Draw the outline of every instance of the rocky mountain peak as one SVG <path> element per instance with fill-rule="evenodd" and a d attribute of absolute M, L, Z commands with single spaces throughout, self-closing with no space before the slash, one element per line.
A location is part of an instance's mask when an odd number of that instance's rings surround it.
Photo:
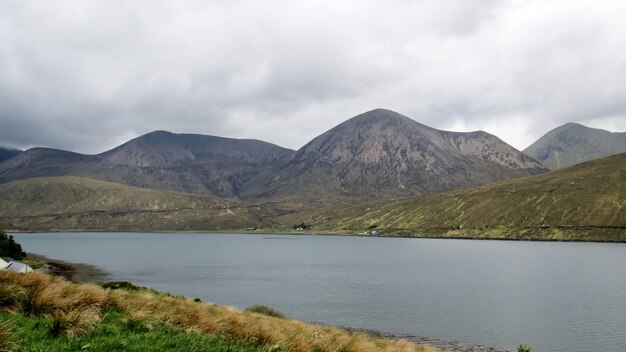
<path fill-rule="evenodd" d="M 551 130 L 530 146 L 524 150 L 524 153 L 538 160 L 544 165 L 550 169 L 557 169 L 577 164 L 586 161 L 608 156 L 619 153 L 626 152 L 626 133 L 612 132 L 600 129 L 590 128 L 577 123 L 568 123 Z"/>

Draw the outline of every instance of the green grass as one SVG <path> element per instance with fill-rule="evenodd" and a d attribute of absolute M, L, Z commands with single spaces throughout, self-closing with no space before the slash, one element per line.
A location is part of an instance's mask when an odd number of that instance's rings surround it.
<path fill-rule="evenodd" d="M 258 352 L 270 350 L 256 346 L 255 341 L 241 342 L 225 339 L 218 336 L 188 332 L 161 324 L 150 324 L 141 320 L 133 319 L 127 314 L 112 310 L 107 313 L 105 317 L 94 329 L 82 336 L 76 337 L 70 337 L 62 335 L 55 337 L 55 321 L 50 319 L 30 317 L 18 314 L 0 313 L 0 326 L 7 326 L 9 331 L 4 338 L 0 336 L 0 351 L 4 350 L 2 339 L 4 339 L 5 350 L 18 352 L 59 351 L 188 351 Z"/>

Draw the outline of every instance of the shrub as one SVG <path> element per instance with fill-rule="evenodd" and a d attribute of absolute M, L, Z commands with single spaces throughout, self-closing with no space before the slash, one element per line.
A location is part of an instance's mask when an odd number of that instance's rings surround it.
<path fill-rule="evenodd" d="M 533 350 L 530 347 L 524 344 L 520 344 L 517 350 L 517 352 L 530 352 Z"/>
<path fill-rule="evenodd" d="M 19 260 L 25 257 L 26 255 L 22 248 L 20 244 L 15 241 L 12 235 L 7 235 L 4 231 L 0 231 L 0 257 L 11 257 L 15 259 Z"/>
<path fill-rule="evenodd" d="M 274 309 L 264 305 L 255 305 L 246 309 L 247 312 L 251 312 L 261 314 L 268 316 L 282 319 L 285 318 L 284 314 Z"/>
<path fill-rule="evenodd" d="M 111 282 L 107 282 L 100 285 L 104 288 L 113 289 L 121 289 L 134 291 L 138 291 L 146 288 L 138 286 L 137 286 L 127 281 L 115 281 Z"/>

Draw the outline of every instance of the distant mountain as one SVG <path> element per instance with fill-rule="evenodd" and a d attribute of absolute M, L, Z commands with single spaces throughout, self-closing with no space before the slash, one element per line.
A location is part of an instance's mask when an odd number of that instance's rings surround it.
<path fill-rule="evenodd" d="M 109 151 L 94 156 L 46 148 L 32 148 L 0 164 L 0 183 L 36 177 L 79 176 L 109 181 L 137 187 L 201 194 L 210 194 L 225 198 L 308 201 L 313 199 L 374 198 L 406 197 L 418 194 L 439 192 L 539 173 L 548 171 L 537 162 L 492 135 L 481 131 L 466 133 L 449 132 L 433 129 L 392 111 L 379 109 L 356 116 L 312 140 L 297 152 L 257 140 L 242 140 L 210 136 L 156 131 L 137 138 Z"/>
<path fill-rule="evenodd" d="M 353 229 L 354 233 L 375 227 L 384 234 L 425 237 L 481 238 L 564 240 L 597 241 L 613 241 L 626 242 L 626 153 L 623 153 L 543 174 L 521 178 L 472 188 L 385 202 L 336 206 L 291 215 L 280 220 L 284 222 L 304 221 L 317 227 L 318 231 L 344 229 Z"/>
<path fill-rule="evenodd" d="M 222 197 L 237 197 L 243 184 L 266 169 L 286 162 L 293 155 L 293 151 L 268 143 L 256 140 L 244 140 L 192 134 L 178 134 L 162 131 L 156 131 L 137 138 L 109 151 L 95 155 L 86 155 L 46 148 L 34 148 L 0 164 L 0 183 L 28 178 L 72 175 L 88 177 L 140 187 L 204 194 L 212 194 Z"/>
<path fill-rule="evenodd" d="M 604 130 L 591 128 L 575 123 L 568 123 L 550 131 L 522 152 L 536 159 L 548 168 L 553 170 L 570 166 L 586 161 L 604 157 L 615 154 L 626 152 L 626 133 L 614 133 Z"/>
<path fill-rule="evenodd" d="M 5 160 L 9 159 L 18 154 L 21 153 L 21 150 L 5 148 L 4 147 L 0 147 L 0 163 L 4 161 Z"/>
<path fill-rule="evenodd" d="M 433 129 L 392 111 L 378 109 L 357 116 L 333 128 L 302 147 L 287 164 L 265 171 L 245 185 L 243 195 L 249 197 L 263 197 L 304 198 L 339 197 L 388 198 L 438 192 L 540 173 L 547 171 L 538 162 L 520 152 L 494 136 L 482 131 L 466 133 L 449 132 Z"/>

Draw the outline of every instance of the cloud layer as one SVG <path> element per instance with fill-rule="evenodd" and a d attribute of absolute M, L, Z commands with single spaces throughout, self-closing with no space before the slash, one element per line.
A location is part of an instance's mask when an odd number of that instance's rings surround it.
<path fill-rule="evenodd" d="M 193 1 L 81 1 L 47 2 L 24 0 L 1 1 L 0 7 L 0 144 L 18 147 L 47 146 L 95 154 L 141 134 L 159 129 L 264 140 L 296 149 L 312 138 L 348 118 L 379 106 L 394 110 L 435 128 L 463 131 L 485 129 L 521 150 L 551 128 L 572 121 L 616 131 L 626 130 L 626 38 L 625 3 L 610 0 L 593 2 L 573 0 L 532 1 L 450 0 L 417 1 L 399 0 L 375 1 L 241 1 L 237 0 Z"/>

